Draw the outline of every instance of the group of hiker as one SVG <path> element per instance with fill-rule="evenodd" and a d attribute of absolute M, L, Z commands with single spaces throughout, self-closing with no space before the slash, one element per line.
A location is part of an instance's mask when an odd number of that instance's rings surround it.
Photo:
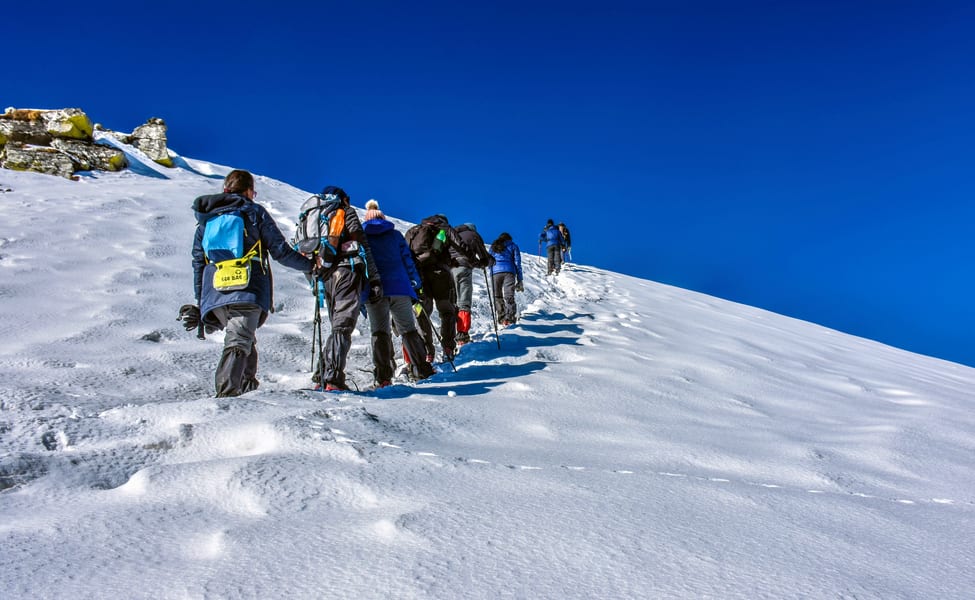
<path fill-rule="evenodd" d="M 460 346 L 471 341 L 474 270 L 489 271 L 494 325 L 509 326 L 517 321 L 516 292 L 524 291 L 521 251 L 508 232 L 501 233 L 488 247 L 471 222 L 453 228 L 444 214 L 431 215 L 402 235 L 386 217 L 375 200 L 368 200 L 361 222 L 344 189 L 330 185 L 303 204 L 295 239 L 289 243 L 265 209 L 257 203 L 253 177 L 248 171 L 234 170 L 225 177 L 223 193 L 197 197 L 193 206 L 198 221 L 192 250 L 196 304 L 181 306 L 179 317 L 188 331 L 197 330 L 199 338 L 218 329 L 225 330 L 224 347 L 214 376 L 217 397 L 236 396 L 258 388 L 256 331 L 273 311 L 270 259 L 304 273 L 315 292 L 319 350 L 313 380 L 322 391 L 349 390 L 345 370 L 353 332 L 361 313 L 369 320 L 375 387 L 391 386 L 397 367 L 393 335 L 399 335 L 410 378 L 418 381 L 435 374 L 435 340 L 439 342 L 444 362 L 452 363 Z M 559 274 L 565 253 L 570 251 L 568 229 L 549 220 L 540 240 L 548 244 L 548 274 Z M 321 339 L 319 309 L 325 306 L 331 327 L 327 340 Z M 430 318 L 435 309 L 439 316 L 439 333 Z"/>
<path fill-rule="evenodd" d="M 570 232 L 562 221 L 556 226 L 553 220 L 549 218 L 539 237 L 539 255 L 544 244 L 547 257 L 547 275 L 559 274 L 562 266 L 571 256 L 571 241 Z"/>

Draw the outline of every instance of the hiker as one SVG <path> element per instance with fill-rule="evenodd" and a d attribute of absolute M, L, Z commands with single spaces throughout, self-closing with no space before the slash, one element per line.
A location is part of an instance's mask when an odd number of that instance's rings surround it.
<path fill-rule="evenodd" d="M 365 305 L 370 326 L 375 381 L 378 388 L 389 386 L 396 369 L 394 348 L 391 335 L 394 328 L 403 340 L 404 353 L 410 358 L 411 374 L 414 379 L 424 379 L 436 373 L 431 364 L 425 360 L 426 351 L 424 341 L 417 329 L 413 306 L 422 290 L 422 281 L 413 261 L 410 249 L 403 236 L 386 217 L 375 200 L 366 202 L 363 226 L 382 284 L 383 296 L 367 301 Z"/>
<path fill-rule="evenodd" d="M 321 373 L 318 383 L 325 392 L 348 390 L 345 374 L 346 361 L 351 345 L 351 337 L 359 316 L 361 304 L 361 296 L 364 292 L 368 301 L 373 301 L 383 296 L 382 283 L 365 234 L 356 211 L 350 204 L 350 198 L 342 188 L 335 186 L 326 186 L 320 196 L 327 202 L 339 200 L 340 206 L 330 218 L 326 247 L 323 239 L 321 250 L 327 254 L 322 260 L 331 264 L 323 274 L 325 303 L 327 307 L 331 328 L 323 353 L 324 364 L 316 368 L 316 374 Z M 344 223 L 339 221 L 332 225 L 336 218 L 344 219 Z"/>
<path fill-rule="evenodd" d="M 269 256 L 285 266 L 309 274 L 316 268 L 317 262 L 292 249 L 265 208 L 253 201 L 257 196 L 253 175 L 245 170 L 233 170 L 226 176 L 222 194 L 199 196 L 193 203 L 197 224 L 192 251 L 196 305 L 183 305 L 179 315 L 187 330 L 206 328 L 208 332 L 225 329 L 224 347 L 215 375 L 216 397 L 233 397 L 257 389 L 259 382 L 256 377 L 258 358 L 256 331 L 265 321 L 272 308 L 272 283 Z M 243 282 L 227 286 L 216 278 L 217 264 L 240 258 L 236 276 Z M 221 291 L 217 286 L 234 288 Z M 242 274 L 249 269 L 245 282 Z M 221 237 L 221 231 L 230 233 Z M 230 250 L 236 244 L 237 251 Z"/>
<path fill-rule="evenodd" d="M 498 323 L 503 326 L 509 326 L 517 321 L 517 307 L 515 297 L 515 291 L 524 292 L 520 249 L 513 241 L 511 235 L 505 232 L 499 235 L 497 239 L 491 244 L 490 253 L 496 262 L 491 269 L 496 311 L 495 317 Z"/>
<path fill-rule="evenodd" d="M 569 230 L 563 222 L 559 222 L 558 228 L 563 238 L 564 244 L 564 250 L 562 256 L 562 260 L 563 264 L 572 259 L 571 252 L 571 238 Z"/>
<path fill-rule="evenodd" d="M 451 259 L 458 265 L 452 268 L 452 273 L 456 287 L 457 303 L 457 328 L 456 340 L 458 347 L 470 341 L 471 314 L 473 290 L 473 269 L 483 269 L 493 265 L 494 260 L 487 251 L 483 240 L 477 232 L 474 223 L 466 223 L 454 229 L 458 235 L 475 254 L 475 258 L 471 259 L 455 247 L 450 248 Z"/>
<path fill-rule="evenodd" d="M 426 218 L 419 224 L 409 229 L 405 235 L 422 280 L 424 293 L 420 299 L 422 310 L 419 316 L 420 330 L 426 346 L 426 361 L 433 362 L 435 353 L 433 325 L 431 312 L 435 304 L 441 320 L 440 340 L 445 361 L 452 362 L 456 351 L 455 334 L 456 330 L 457 310 L 455 305 L 456 291 L 451 271 L 452 264 L 450 248 L 456 248 L 471 260 L 476 260 L 475 254 L 450 226 L 446 216 L 439 214 Z"/>
<path fill-rule="evenodd" d="M 553 274 L 558 275 L 561 268 L 561 264 L 562 252 L 565 246 L 564 240 L 559 230 L 555 225 L 552 219 L 549 219 L 539 237 L 539 245 L 545 242 L 547 253 L 547 275 Z"/>

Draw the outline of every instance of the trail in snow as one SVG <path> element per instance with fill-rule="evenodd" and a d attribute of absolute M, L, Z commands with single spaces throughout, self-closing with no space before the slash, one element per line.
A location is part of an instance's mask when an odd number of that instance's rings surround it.
<path fill-rule="evenodd" d="M 498 351 L 483 276 L 475 276 L 474 341 L 460 352 L 456 371 L 366 394 L 310 394 L 312 296 L 298 274 L 275 268 L 275 313 L 259 333 L 261 389 L 236 399 L 211 398 L 212 374 L 223 341 L 220 334 L 199 342 L 175 321 L 177 307 L 190 299 L 191 198 L 217 188 L 226 168 L 180 158 L 181 169 L 91 176 L 77 183 L 27 174 L 2 175 L 0 236 L 0 409 L 0 585 L 10 597 L 461 597 L 767 597 L 964 598 L 975 584 L 968 541 L 975 526 L 973 370 L 699 294 L 574 264 L 556 278 L 545 277 L 543 262 L 526 254 L 520 321 L 501 332 Z M 306 192 L 261 177 L 261 199 L 287 232 Z M 369 383 L 368 323 L 362 320 L 353 339 L 348 371 L 363 386 Z M 56 252 L 31 232 L 42 217 L 71 238 L 70 251 Z"/>

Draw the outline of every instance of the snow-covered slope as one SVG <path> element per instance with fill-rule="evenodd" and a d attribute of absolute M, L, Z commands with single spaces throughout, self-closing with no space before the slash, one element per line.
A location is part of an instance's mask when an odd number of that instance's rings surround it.
<path fill-rule="evenodd" d="M 198 341 L 175 321 L 178 305 L 192 301 L 190 250 L 194 225 L 190 204 L 195 195 L 217 192 L 227 168 L 180 157 L 177 170 L 155 168 L 130 149 L 136 171 L 92 175 L 77 182 L 0 170 L 0 222 L 0 562 L 0 588 L 5 598 L 47 597 L 202 598 L 538 598 L 969 598 L 975 586 L 974 370 L 734 303 L 589 267 L 570 265 L 557 280 L 546 279 L 540 259 L 526 256 L 526 292 L 519 296 L 523 319 L 495 342 L 482 278 L 476 278 L 475 342 L 463 348 L 456 368 L 416 386 L 402 384 L 368 395 L 325 396 L 300 390 L 309 384 L 313 300 L 301 276 L 280 266 L 275 271 L 275 313 L 259 333 L 261 389 L 237 399 L 217 400 L 209 395 L 222 337 Z M 297 208 L 310 193 L 260 177 L 259 198 L 289 235 Z M 362 321 L 350 357 L 350 377 L 369 384 L 368 328 Z"/>

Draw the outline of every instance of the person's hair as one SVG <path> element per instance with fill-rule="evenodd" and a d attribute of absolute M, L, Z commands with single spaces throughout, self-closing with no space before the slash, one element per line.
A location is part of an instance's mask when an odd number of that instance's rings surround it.
<path fill-rule="evenodd" d="M 500 253 L 504 251 L 507 242 L 512 240 L 511 235 L 506 232 L 502 232 L 498 237 L 492 244 L 490 248 L 491 252 Z"/>
<path fill-rule="evenodd" d="M 249 190 L 254 189 L 254 179 L 251 173 L 247 171 L 238 169 L 230 172 L 226 177 L 224 181 L 224 191 L 227 193 L 234 193 L 241 194 Z"/>

